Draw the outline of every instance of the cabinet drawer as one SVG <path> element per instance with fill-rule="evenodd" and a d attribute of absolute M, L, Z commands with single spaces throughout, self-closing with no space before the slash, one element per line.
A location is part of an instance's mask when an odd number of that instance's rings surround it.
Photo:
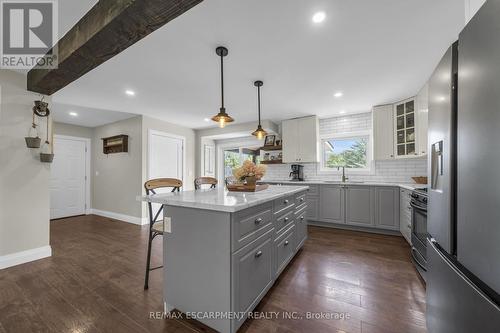
<path fill-rule="evenodd" d="M 307 237 L 307 208 L 304 210 L 302 210 L 295 213 L 296 239 L 296 246 L 297 250 L 300 247 Z"/>
<path fill-rule="evenodd" d="M 275 214 L 279 214 L 283 213 L 287 210 L 293 208 L 295 205 L 295 196 L 292 195 L 287 197 L 281 198 L 274 200 L 274 212 Z"/>
<path fill-rule="evenodd" d="M 276 276 L 280 274 L 281 272 L 286 266 L 292 257 L 295 252 L 295 227 L 293 224 L 282 236 L 275 241 L 276 253 Z"/>
<path fill-rule="evenodd" d="M 268 231 L 273 228 L 272 221 L 273 216 L 272 211 L 272 205 L 269 204 L 265 206 L 259 206 L 258 209 L 250 209 L 250 211 L 241 213 L 236 215 L 233 221 L 232 236 L 233 241 L 232 250 L 234 251 L 249 243 Z"/>
<path fill-rule="evenodd" d="M 275 228 L 278 235 L 288 226 L 294 221 L 294 211 L 292 210 L 290 211 L 289 211 L 285 214 L 281 216 L 276 219 Z"/>
<path fill-rule="evenodd" d="M 271 286 L 273 279 L 273 251 L 272 230 L 251 243 L 244 247 L 232 256 L 233 266 L 233 297 L 234 311 L 243 312 L 249 311 L 255 300 L 261 296 L 265 290 Z"/>
<path fill-rule="evenodd" d="M 295 201 L 296 206 L 299 206 L 305 203 L 306 203 L 306 194 L 304 193 L 297 195 Z"/>

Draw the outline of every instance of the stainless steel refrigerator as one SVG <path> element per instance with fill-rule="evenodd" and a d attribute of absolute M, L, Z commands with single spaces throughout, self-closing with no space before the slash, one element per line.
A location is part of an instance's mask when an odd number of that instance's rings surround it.
<path fill-rule="evenodd" d="M 500 332 L 500 123 L 500 0 L 488 0 L 460 34 L 459 39 L 445 54 L 429 81 L 429 177 L 428 230 L 429 238 L 427 244 L 428 267 L 427 276 L 427 325 L 430 333 L 449 333 Z"/>

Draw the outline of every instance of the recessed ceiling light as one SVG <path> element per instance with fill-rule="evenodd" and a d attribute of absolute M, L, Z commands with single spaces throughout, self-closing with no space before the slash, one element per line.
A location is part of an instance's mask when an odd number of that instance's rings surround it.
<path fill-rule="evenodd" d="M 338 113 L 343 114 L 347 113 L 346 112 L 345 110 L 342 110 Z"/>
<path fill-rule="evenodd" d="M 129 96 L 135 96 L 135 92 L 131 90 L 126 90 L 125 93 Z"/>
<path fill-rule="evenodd" d="M 74 117 L 78 116 L 78 113 L 71 111 L 73 112 L 69 112 L 69 115 Z"/>
<path fill-rule="evenodd" d="M 318 12 L 313 15 L 312 19 L 314 23 L 320 23 L 324 21 L 326 17 L 326 14 L 323 12 Z"/>
<path fill-rule="evenodd" d="M 204 118 L 205 123 L 206 122 L 209 122 L 211 120 L 208 118 Z"/>
<path fill-rule="evenodd" d="M 334 95 L 334 97 L 339 98 L 343 96 L 343 93 L 339 91 L 338 93 L 337 91 Z"/>

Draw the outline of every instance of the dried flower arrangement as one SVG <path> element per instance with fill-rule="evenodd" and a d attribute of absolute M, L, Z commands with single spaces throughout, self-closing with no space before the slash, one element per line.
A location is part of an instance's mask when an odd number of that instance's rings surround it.
<path fill-rule="evenodd" d="M 241 167 L 233 169 L 233 175 L 237 180 L 242 182 L 246 180 L 248 182 L 254 182 L 261 179 L 264 176 L 267 169 L 265 165 L 257 165 L 251 161 L 246 160 Z"/>

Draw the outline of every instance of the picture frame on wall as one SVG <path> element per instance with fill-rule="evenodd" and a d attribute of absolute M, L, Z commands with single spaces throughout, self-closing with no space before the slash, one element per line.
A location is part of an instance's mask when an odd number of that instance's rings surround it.
<path fill-rule="evenodd" d="M 273 146 L 275 145 L 275 141 L 276 137 L 275 135 L 268 135 L 265 137 L 264 146 Z"/>

